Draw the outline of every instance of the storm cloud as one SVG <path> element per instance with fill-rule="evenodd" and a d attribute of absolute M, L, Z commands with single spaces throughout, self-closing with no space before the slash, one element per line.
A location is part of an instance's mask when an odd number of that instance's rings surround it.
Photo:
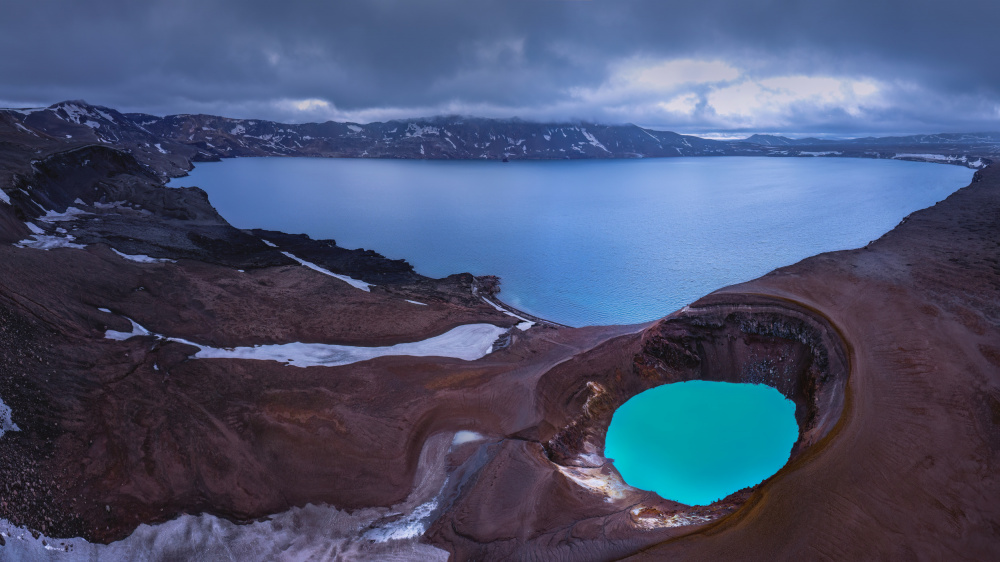
<path fill-rule="evenodd" d="M 66 99 L 80 99 L 125 110 L 159 114 L 206 113 L 294 122 L 340 120 L 363 122 L 446 114 L 635 124 L 684 132 L 759 131 L 848 134 L 999 130 L 1000 126 L 1000 68 L 990 26 L 996 0 L 940 1 L 916 0 L 814 2 L 785 0 L 615 1 L 531 0 L 396 0 L 317 2 L 236 0 L 106 1 L 97 2 L 4 0 L 0 22 L 0 104 L 11 106 L 45 105 Z"/>

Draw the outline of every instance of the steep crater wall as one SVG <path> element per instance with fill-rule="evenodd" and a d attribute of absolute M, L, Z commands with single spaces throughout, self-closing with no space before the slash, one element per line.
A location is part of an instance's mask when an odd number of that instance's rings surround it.
<path fill-rule="evenodd" d="M 787 301 L 756 295 L 711 295 L 647 328 L 631 346 L 635 352 L 628 368 L 607 369 L 573 381 L 562 379 L 565 388 L 559 393 L 552 385 L 562 378 L 557 375 L 541 383 L 539 390 L 548 395 L 558 411 L 547 417 L 549 431 L 539 432 L 549 459 L 562 466 L 596 466 L 603 462 L 604 439 L 615 410 L 636 394 L 664 384 L 694 380 L 765 384 L 775 388 L 795 403 L 800 435 L 791 453 L 792 460 L 827 435 L 839 419 L 844 407 L 849 365 L 846 344 L 829 321 L 817 313 Z"/>

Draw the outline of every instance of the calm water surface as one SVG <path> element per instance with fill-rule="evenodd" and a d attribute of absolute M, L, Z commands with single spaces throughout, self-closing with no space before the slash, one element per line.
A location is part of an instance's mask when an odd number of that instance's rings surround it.
<path fill-rule="evenodd" d="M 342 247 L 372 249 L 387 256 L 409 260 L 421 274 L 437 277 L 464 271 L 502 276 L 502 300 L 536 315 L 571 325 L 634 323 L 661 317 L 716 289 L 750 279 L 820 252 L 859 247 L 889 231 L 907 214 L 937 202 L 969 182 L 973 171 L 955 166 L 867 159 L 705 157 L 638 160 L 509 162 L 278 158 L 250 158 L 198 164 L 190 176 L 172 181 L 171 186 L 202 186 L 219 212 L 236 227 L 273 229 L 336 240 Z"/>
<path fill-rule="evenodd" d="M 762 385 L 699 381 L 691 381 L 660 386 L 636 395 L 616 410 L 606 436 L 605 456 L 609 458 L 627 483 L 634 487 L 655 492 L 662 497 L 690 505 L 707 505 L 745 487 L 756 485 L 779 470 L 788 460 L 791 449 L 798 437 L 798 427 L 794 417 L 795 405 L 774 388 Z"/>

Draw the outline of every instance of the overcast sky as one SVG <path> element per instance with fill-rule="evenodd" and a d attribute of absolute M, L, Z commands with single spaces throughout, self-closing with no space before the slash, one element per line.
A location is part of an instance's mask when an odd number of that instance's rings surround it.
<path fill-rule="evenodd" d="M 0 0 L 0 105 L 35 106 L 71 99 L 153 114 L 202 113 L 297 122 L 334 120 L 364 122 L 445 114 L 626 123 L 693 133 L 732 131 L 847 134 L 1000 130 L 1000 44 L 994 38 L 997 0 L 648 0 L 348 0 L 342 1 L 160 0 Z"/>

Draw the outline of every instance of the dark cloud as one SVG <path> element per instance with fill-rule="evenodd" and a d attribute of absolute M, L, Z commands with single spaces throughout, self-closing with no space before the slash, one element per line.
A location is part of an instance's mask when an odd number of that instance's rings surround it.
<path fill-rule="evenodd" d="M 0 101 L 39 105 L 73 97 L 130 110 L 158 113 L 204 112 L 298 121 L 329 118 L 367 120 L 451 112 L 539 119 L 586 119 L 634 122 L 683 130 L 735 129 L 873 131 L 1000 129 L 1000 70 L 987 22 L 996 1 L 872 1 L 708 0 L 681 2 L 658 0 L 573 1 L 569 0 L 376 0 L 337 2 L 229 0 L 107 1 L 86 3 L 73 0 L 4 1 L 0 26 Z M 733 72 L 711 73 L 722 62 Z M 670 63 L 687 60 L 702 67 Z"/>

